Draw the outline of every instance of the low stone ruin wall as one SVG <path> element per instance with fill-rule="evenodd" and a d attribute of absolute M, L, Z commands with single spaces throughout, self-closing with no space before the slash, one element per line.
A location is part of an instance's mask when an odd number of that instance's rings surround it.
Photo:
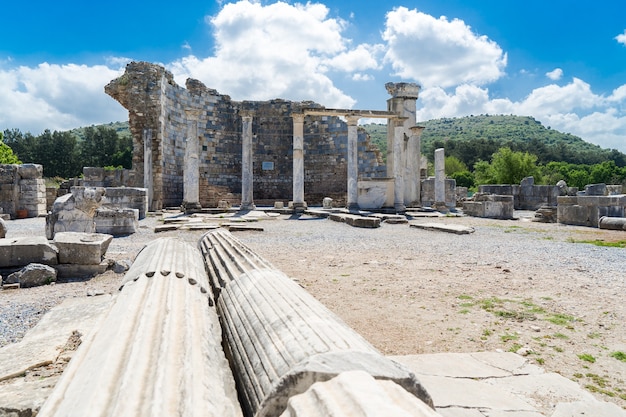
<path fill-rule="evenodd" d="M 547 185 L 534 185 L 534 181 L 533 177 L 528 177 L 521 181 L 521 185 L 479 185 L 478 192 L 484 194 L 505 195 L 509 195 L 513 196 L 513 200 L 514 208 L 518 210 L 536 210 L 543 206 L 555 206 L 557 203 L 557 198 L 560 194 L 560 190 L 557 186 Z"/>
<path fill-rule="evenodd" d="M 604 216 L 620 218 L 625 217 L 626 211 L 626 195 L 622 194 L 621 195 L 601 196 L 587 196 L 583 195 L 575 196 L 564 196 L 558 197 L 557 216 L 557 223 L 593 227 L 598 227 L 600 218 Z"/>
<path fill-rule="evenodd" d="M 513 196 L 509 195 L 504 195 L 482 194 L 477 193 L 472 201 L 465 201 L 462 205 L 464 214 L 476 217 L 500 219 L 513 219 L 514 205 Z"/>
<path fill-rule="evenodd" d="M 9 214 L 11 218 L 24 217 L 36 217 L 46 213 L 46 190 L 45 183 L 43 179 L 43 166 L 36 164 L 2 164 L 0 167 L 0 208 L 2 213 Z"/>
<path fill-rule="evenodd" d="M 82 185 L 89 187 L 120 187 L 129 186 L 135 183 L 134 174 L 131 170 L 125 169 L 107 169 L 99 167 L 83 167 L 83 176 Z"/>

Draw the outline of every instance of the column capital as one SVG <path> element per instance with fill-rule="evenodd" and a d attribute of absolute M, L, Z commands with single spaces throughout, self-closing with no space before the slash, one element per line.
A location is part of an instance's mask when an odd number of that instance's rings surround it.
<path fill-rule="evenodd" d="M 362 117 L 354 115 L 345 115 L 346 123 L 347 121 L 348 126 L 355 126 L 358 124 L 358 120 Z"/>
<path fill-rule="evenodd" d="M 253 110 L 241 110 L 240 109 L 239 114 L 242 118 L 250 118 L 254 117 L 255 113 L 255 111 Z"/>
<path fill-rule="evenodd" d="M 291 115 L 295 123 L 304 123 L 304 119 L 305 117 L 304 113 L 292 113 Z"/>
<path fill-rule="evenodd" d="M 425 126 L 416 125 L 416 126 L 409 127 L 413 135 L 417 135 L 419 136 L 425 128 Z"/>
<path fill-rule="evenodd" d="M 417 99 L 420 88 L 419 84 L 413 83 L 409 83 L 403 82 L 397 83 L 389 82 L 384 85 L 390 95 L 394 98 Z"/>

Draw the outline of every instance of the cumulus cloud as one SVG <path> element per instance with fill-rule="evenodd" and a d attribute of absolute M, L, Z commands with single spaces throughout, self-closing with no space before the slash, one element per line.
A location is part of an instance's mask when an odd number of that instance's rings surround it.
<path fill-rule="evenodd" d="M 550 79 L 556 81 L 562 78 L 563 74 L 563 70 L 561 68 L 557 68 L 552 71 L 546 73 L 545 75 Z"/>
<path fill-rule="evenodd" d="M 71 64 L 61 65 L 43 63 L 33 68 L 22 66 L 7 70 L 0 70 L 0 106 L 0 130 L 16 128 L 39 135 L 44 129 L 64 130 L 88 124 L 94 124 L 126 119 L 127 113 L 102 91 L 104 85 L 121 74 L 121 69 L 112 69 L 103 65 L 92 66 Z"/>
<path fill-rule="evenodd" d="M 624 30 L 624 33 L 617 36 L 614 38 L 616 39 L 618 43 L 622 43 L 622 44 L 626 45 L 626 30 Z"/>
<path fill-rule="evenodd" d="M 403 7 L 398 7 L 387 14 L 385 28 L 382 37 L 388 43 L 385 61 L 391 64 L 397 75 L 404 78 L 418 80 L 424 88 L 437 87 L 447 88 L 467 83 L 481 85 L 494 81 L 503 75 L 507 60 L 507 56 L 497 44 L 486 37 L 473 33 L 470 26 L 458 19 L 449 20 L 443 16 L 437 19 L 430 15 Z"/>
<path fill-rule="evenodd" d="M 317 3 L 296 4 L 292 5 L 280 2 L 264 6 L 260 3 L 244 0 L 226 5 L 218 14 L 206 19 L 213 26 L 216 45 L 214 57 L 201 58 L 191 55 L 177 61 L 168 66 L 180 83 L 189 76 L 201 80 L 212 87 L 225 92 L 237 99 L 247 99 L 262 100 L 280 97 L 297 100 L 312 99 L 329 106 L 342 107 L 353 107 L 355 100 L 335 86 L 328 74 L 330 70 L 350 73 L 379 68 L 376 56 L 381 50 L 380 46 L 362 44 L 350 49 L 350 41 L 340 35 L 347 24 L 344 20 L 329 17 L 329 10 L 325 5 Z"/>

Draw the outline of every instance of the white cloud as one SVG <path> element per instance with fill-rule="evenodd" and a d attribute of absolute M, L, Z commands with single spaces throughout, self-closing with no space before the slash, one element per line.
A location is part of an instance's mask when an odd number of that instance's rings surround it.
<path fill-rule="evenodd" d="M 624 30 L 624 33 L 617 36 L 614 38 L 616 39 L 618 43 L 622 43 L 622 44 L 626 45 L 626 30 Z"/>
<path fill-rule="evenodd" d="M 562 78 L 563 74 L 563 70 L 560 68 L 555 68 L 554 70 L 546 73 L 545 75 L 550 79 L 556 81 Z"/>
<path fill-rule="evenodd" d="M 40 134 L 44 129 L 57 130 L 65 130 L 84 125 L 102 123 L 126 119 L 127 112 L 105 94 L 103 89 L 104 85 L 121 74 L 121 70 L 114 70 L 102 65 L 91 66 L 71 64 L 57 65 L 43 63 L 33 68 L 22 66 L 7 70 L 0 70 L 0 106 L 0 130 L 17 128 L 24 132 L 29 131 L 34 134 Z"/>
<path fill-rule="evenodd" d="M 353 107 L 355 100 L 337 88 L 327 74 L 331 70 L 350 73 L 379 68 L 376 56 L 381 50 L 381 46 L 362 44 L 350 49 L 350 41 L 340 35 L 347 24 L 344 20 L 328 17 L 329 10 L 324 4 L 312 3 L 291 5 L 279 2 L 265 6 L 260 3 L 244 0 L 228 4 L 216 15 L 207 19 L 214 28 L 216 47 L 214 56 L 203 58 L 190 55 L 167 66 L 180 84 L 189 76 L 198 79 L 220 91 L 226 92 L 235 99 L 263 100 L 280 97 L 295 100 L 314 100 L 331 107 Z"/>
<path fill-rule="evenodd" d="M 360 73 L 355 73 L 354 75 L 353 73 L 352 80 L 355 81 L 370 81 L 374 79 L 373 75 Z"/>
<path fill-rule="evenodd" d="M 386 28 L 382 36 L 388 47 L 385 60 L 391 64 L 398 76 L 419 81 L 424 88 L 441 87 L 445 88 L 467 83 L 479 85 L 494 81 L 501 77 L 507 61 L 507 56 L 497 44 L 486 37 L 475 34 L 462 20 L 457 19 L 449 20 L 443 16 L 438 19 L 424 13 L 402 7 L 398 7 L 387 14 Z"/>

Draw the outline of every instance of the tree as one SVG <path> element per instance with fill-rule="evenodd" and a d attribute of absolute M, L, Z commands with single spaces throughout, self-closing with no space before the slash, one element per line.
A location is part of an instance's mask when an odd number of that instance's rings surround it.
<path fill-rule="evenodd" d="M 466 164 L 454 156 L 445 156 L 445 174 L 449 176 L 457 172 L 468 171 Z"/>
<path fill-rule="evenodd" d="M 18 158 L 13 152 L 11 148 L 3 142 L 3 134 L 4 133 L 0 132 L 0 164 L 21 164 L 21 162 Z"/>
<path fill-rule="evenodd" d="M 494 176 L 498 184 L 519 184 L 524 177 L 533 176 L 537 183 L 541 182 L 541 176 L 540 171 L 537 165 L 537 156 L 526 152 L 515 152 L 507 147 L 503 147 L 493 154 L 492 159 L 491 166 Z"/>

